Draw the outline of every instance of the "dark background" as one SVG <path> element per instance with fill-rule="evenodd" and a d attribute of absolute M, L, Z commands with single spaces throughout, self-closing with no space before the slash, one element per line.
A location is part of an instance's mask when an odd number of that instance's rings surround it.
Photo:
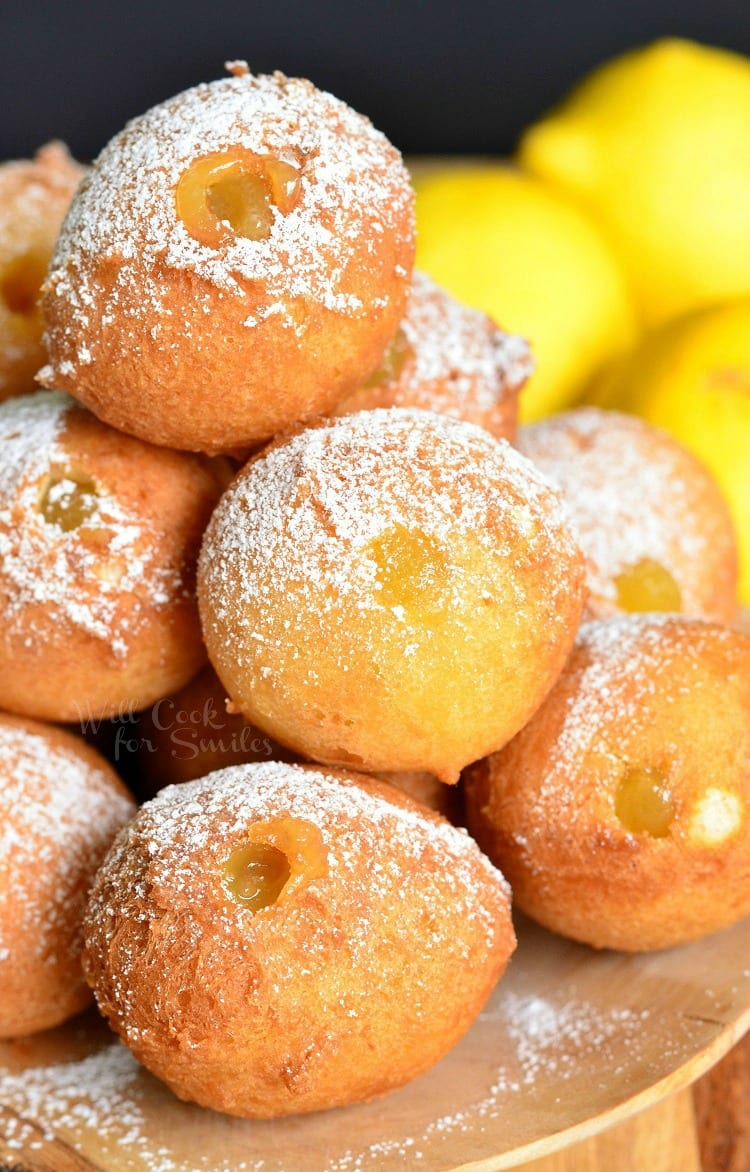
<path fill-rule="evenodd" d="M 405 153 L 497 153 L 511 150 L 521 128 L 559 98 L 587 69 L 619 51 L 664 35 L 681 35 L 750 53 L 750 5 L 747 0 L 557 0 L 446 3 L 386 0 L 321 0 L 317 3 L 198 0 L 169 1 L 122 0 L 82 3 L 0 0 L 0 158 L 25 156 L 51 137 L 63 137 L 79 158 L 90 159 L 128 118 L 189 85 L 220 76 L 226 58 L 246 58 L 254 71 L 280 70 L 308 77 L 369 115 Z"/>

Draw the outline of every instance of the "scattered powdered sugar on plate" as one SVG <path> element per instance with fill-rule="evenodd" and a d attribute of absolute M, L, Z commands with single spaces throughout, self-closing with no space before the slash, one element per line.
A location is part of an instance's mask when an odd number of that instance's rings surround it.
<path fill-rule="evenodd" d="M 269 313 L 285 315 L 291 328 L 300 328 L 293 302 L 305 298 L 339 314 L 359 315 L 370 310 L 347 289 L 354 240 L 375 242 L 410 214 L 413 193 L 400 155 L 368 120 L 331 95 L 317 90 L 308 80 L 286 78 L 283 74 L 254 76 L 234 64 L 236 75 L 180 93 L 130 122 L 103 150 L 65 219 L 46 285 L 70 304 L 76 327 L 84 339 L 95 304 L 98 314 L 117 315 L 121 289 L 127 291 L 128 305 L 136 305 L 156 323 L 165 309 L 162 296 L 164 268 L 195 274 L 210 284 L 215 295 L 244 297 L 245 282 L 263 284 L 265 311 L 246 320 L 249 329 Z M 298 204 L 285 215 L 274 208 L 275 221 L 268 239 L 254 240 L 237 235 L 217 249 L 193 239 L 175 211 L 175 188 L 182 175 L 197 158 L 236 148 L 289 163 L 300 170 L 301 195 Z M 111 259 L 118 272 L 106 290 L 91 274 L 92 266 Z M 77 362 L 85 364 L 85 356 L 79 347 Z"/>
<path fill-rule="evenodd" d="M 81 945 L 80 921 L 87 887 L 95 869 L 118 830 L 134 811 L 133 802 L 115 787 L 112 773 L 17 723 L 0 723 L 0 753 L 5 771 L 0 792 L 0 872 L 3 876 L 3 905 L 0 909 L 0 975 L 3 963 L 13 963 L 14 950 L 22 939 L 24 954 L 28 948 L 51 964 L 58 963 L 60 945 L 79 953 Z"/>
<path fill-rule="evenodd" d="M 499 1016 L 506 1024 L 509 1043 L 509 1062 L 499 1069 L 485 1096 L 450 1114 L 440 1116 L 426 1125 L 421 1134 L 371 1145 L 362 1151 L 348 1153 L 327 1166 L 326 1172 L 354 1172 L 377 1167 L 383 1156 L 401 1156 L 415 1161 L 425 1159 L 425 1152 L 420 1150 L 438 1137 L 447 1137 L 454 1133 L 476 1135 L 486 1122 L 500 1118 L 513 1109 L 513 1097 L 529 1097 L 540 1083 L 563 1083 L 584 1078 L 593 1059 L 602 1057 L 613 1040 L 633 1058 L 637 1056 L 644 1030 L 651 1015 L 649 1010 L 635 1011 L 625 1008 L 604 1011 L 587 1001 L 568 1000 L 560 1005 L 534 994 L 505 993 L 492 1013 L 480 1015 L 480 1021 Z"/>
<path fill-rule="evenodd" d="M 449 1136 L 476 1135 L 488 1122 L 505 1117 L 520 1097 L 528 1098 L 541 1083 L 563 1084 L 588 1077 L 586 1070 L 606 1068 L 608 1048 L 615 1040 L 619 1056 L 636 1062 L 651 1015 L 649 1010 L 613 1009 L 606 1011 L 585 1000 L 570 1000 L 557 1004 L 535 994 L 509 993 L 500 998 L 496 1011 L 507 1024 L 507 1058 L 482 1096 L 473 1101 L 455 1090 L 463 1106 L 428 1122 L 421 1130 L 355 1148 L 349 1130 L 343 1131 L 349 1150 L 340 1151 L 337 1141 L 321 1144 L 322 1131 L 314 1133 L 309 1167 L 317 1172 L 353 1172 L 414 1161 L 431 1168 L 430 1157 Z M 117 1042 L 80 1061 L 38 1068 L 3 1076 L 3 1101 L 42 1128 L 48 1136 L 95 1132 L 104 1151 L 117 1152 L 118 1162 L 127 1168 L 146 1168 L 153 1172 L 183 1172 L 204 1167 L 212 1172 L 279 1172 L 290 1167 L 284 1157 L 274 1156 L 272 1141 L 265 1157 L 240 1159 L 222 1154 L 222 1148 L 245 1137 L 244 1149 L 258 1152 L 253 1123 L 215 1118 L 216 1151 L 210 1156 L 197 1149 L 190 1164 L 176 1145 L 166 1142 L 154 1119 L 169 1108 L 183 1116 L 182 1127 L 201 1126 L 200 1113 L 190 1118 L 188 1109 L 161 1090 L 164 1100 L 154 1113 L 147 1106 L 152 1085 L 128 1050 Z M 326 1122 L 323 1116 L 309 1120 L 313 1128 Z M 15 1142 L 29 1145 L 29 1135 L 19 1134 Z M 332 1150 L 327 1159 L 319 1149 L 325 1145 Z M 382 1105 L 371 1108 L 382 1118 Z M 294 1167 L 302 1167 L 298 1153 Z M 14 1136 L 5 1141 L 12 1149 Z M 336 1125 L 333 1136 L 342 1134 Z"/>
<path fill-rule="evenodd" d="M 6 1148 L 14 1150 L 41 1148 L 44 1140 L 50 1141 L 69 1132 L 90 1131 L 98 1134 L 104 1154 L 117 1155 L 119 1166 L 130 1168 L 147 1168 L 155 1172 L 175 1172 L 182 1166 L 176 1163 L 165 1149 L 153 1146 L 153 1139 L 145 1134 L 145 1117 L 140 1105 L 138 1082 L 140 1068 L 130 1052 L 116 1042 L 78 1061 L 30 1068 L 18 1073 L 2 1073 L 2 1102 L 22 1118 L 4 1121 Z M 36 1129 L 25 1123 L 24 1117 L 35 1122 Z M 37 1129 L 41 1129 L 42 1137 L 35 1138 Z"/>
<path fill-rule="evenodd" d="M 20 638 L 27 646 L 33 646 L 43 625 L 45 639 L 57 623 L 64 632 L 73 628 L 107 644 L 115 658 L 126 658 L 131 638 L 145 614 L 143 583 L 148 582 L 147 607 L 165 607 L 186 591 L 181 574 L 159 564 L 159 550 L 144 529 L 142 520 L 126 512 L 104 485 L 97 484 L 97 507 L 81 526 L 66 533 L 59 525 L 46 522 L 39 509 L 42 494 L 53 476 L 87 472 L 66 450 L 64 438 L 67 413 L 80 409 L 62 392 L 49 391 L 6 401 L 0 407 L 0 592 L 3 608 L 3 625 L 6 639 Z M 72 482 L 64 480 L 56 490 L 61 494 Z"/>

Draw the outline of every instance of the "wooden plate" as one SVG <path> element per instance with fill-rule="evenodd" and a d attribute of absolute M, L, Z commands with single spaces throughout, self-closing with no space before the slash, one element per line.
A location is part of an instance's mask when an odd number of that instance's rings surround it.
<path fill-rule="evenodd" d="M 645 956 L 598 953 L 553 936 L 527 921 L 519 922 L 519 950 L 474 1029 L 439 1066 L 403 1090 L 370 1104 L 278 1122 L 237 1121 L 180 1102 L 141 1068 L 92 1013 L 50 1034 L 0 1045 L 0 1155 L 7 1163 L 62 1172 L 88 1168 L 166 1172 L 347 1172 L 412 1168 L 496 1172 L 571 1144 L 639 1110 L 692 1081 L 724 1054 L 750 1025 L 750 919 L 696 944 Z"/>
<path fill-rule="evenodd" d="M 695 944 L 639 957 L 594 951 L 552 935 L 522 917 L 517 917 L 518 950 L 477 1024 L 441 1064 L 402 1090 L 370 1104 L 275 1122 L 238 1121 L 181 1102 L 136 1063 L 93 1011 L 56 1031 L 0 1045 L 0 1161 L 41 1172 L 132 1172 L 402 1172 L 405 1166 L 440 1172 L 499 1172 L 576 1143 L 653 1104 L 695 1080 L 721 1058 L 750 1027 L 750 918 Z M 750 610 L 743 611 L 737 625 L 750 631 Z"/>

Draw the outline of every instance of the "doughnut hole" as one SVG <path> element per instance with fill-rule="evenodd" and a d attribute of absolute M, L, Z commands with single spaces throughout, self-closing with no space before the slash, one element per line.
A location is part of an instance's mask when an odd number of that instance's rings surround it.
<path fill-rule="evenodd" d="M 626 771 L 619 782 L 615 795 L 615 813 L 625 829 L 632 834 L 647 834 L 654 838 L 662 838 L 668 835 L 674 818 L 674 804 L 664 773 L 659 769 L 648 767 L 633 767 Z"/>
<path fill-rule="evenodd" d="M 0 403 L 0 461 L 8 472 L 0 496 L 0 708 L 48 720 L 64 722 L 137 710 L 182 687 L 205 663 L 193 586 L 195 560 L 202 532 L 228 475 L 223 464 L 145 444 L 112 430 L 62 394 L 41 392 Z"/>
<path fill-rule="evenodd" d="M 272 156 L 263 156 L 238 148 L 230 151 L 212 153 L 194 162 L 180 177 L 175 192 L 176 210 L 186 229 L 193 238 L 210 247 L 215 247 L 236 236 L 256 241 L 265 240 L 270 235 L 276 213 L 286 215 L 297 205 L 300 196 L 301 176 L 298 167 Z"/>
<path fill-rule="evenodd" d="M 616 599 L 618 608 L 626 613 L 647 612 L 680 612 L 682 608 L 682 598 L 680 589 L 670 571 L 658 562 L 650 558 L 642 558 L 632 565 L 627 567 L 615 577 Z"/>
<path fill-rule="evenodd" d="M 77 529 L 97 513 L 99 506 L 99 495 L 93 479 L 85 474 L 69 470 L 54 473 L 48 477 L 41 492 L 38 510 L 45 523 L 55 525 L 65 532 L 70 532 Z"/>
<path fill-rule="evenodd" d="M 43 288 L 42 303 L 48 361 L 38 376 L 43 386 L 68 391 L 113 427 L 165 447 L 216 454 L 241 453 L 329 410 L 373 372 L 403 318 L 414 258 L 414 194 L 400 154 L 369 121 L 306 81 L 276 73 L 270 76 L 236 75 L 180 93 L 134 119 L 100 154 L 60 234 Z M 145 157 L 159 160 L 159 166 L 143 168 Z"/>
<path fill-rule="evenodd" d="M 53 726 L 0 714 L 0 979 L 0 1039 L 20 1037 L 56 1026 L 84 1009 L 92 998 L 81 972 L 81 928 L 87 892 L 113 838 L 135 812 L 135 802 L 105 759 L 76 735 Z"/>
<path fill-rule="evenodd" d="M 273 1119 L 377 1097 L 416 1076 L 442 1057 L 475 1020 L 514 947 L 507 886 L 469 837 L 384 782 L 351 773 L 267 762 L 236 766 L 166 790 L 140 808 L 126 835 L 120 836 L 96 878 L 86 916 L 84 970 L 106 1018 L 139 1060 L 182 1098 L 240 1117 Z M 281 887 L 277 900 L 254 912 L 230 895 L 221 870 L 238 850 L 258 869 L 270 862 L 262 881 L 266 900 Z M 327 872 L 305 888 L 322 861 Z M 291 875 L 282 887 L 286 859 Z"/>
<path fill-rule="evenodd" d="M 563 673 L 533 718 L 507 747 L 465 771 L 467 822 L 482 848 L 509 879 L 518 908 L 552 930 L 592 946 L 638 952 L 682 944 L 729 926 L 750 913 L 750 656 L 750 634 L 678 615 L 638 614 L 584 624 Z"/>
<path fill-rule="evenodd" d="M 312 759 L 378 772 L 424 772 L 452 785 L 463 767 L 511 738 L 538 705 L 562 666 L 577 629 L 583 604 L 583 561 L 553 489 L 512 449 L 476 426 L 424 411 L 394 408 L 340 417 L 277 442 L 245 467 L 227 491 L 205 534 L 198 580 L 203 627 L 211 661 L 237 710 L 276 739 Z"/>
<path fill-rule="evenodd" d="M 327 852 L 319 829 L 313 823 L 291 818 L 256 823 L 250 828 L 248 840 L 234 850 L 223 865 L 222 882 L 230 897 L 255 913 L 283 901 L 298 892 L 316 879 L 324 878 L 328 872 Z"/>
<path fill-rule="evenodd" d="M 38 151 L 34 159 L 0 162 L 0 400 L 33 391 L 34 377 L 47 358 L 41 341 L 42 321 L 38 303 L 41 287 L 59 228 L 74 190 L 84 174 L 84 170 L 75 163 L 61 143 L 49 143 Z"/>
<path fill-rule="evenodd" d="M 506 334 L 487 316 L 456 301 L 424 274 L 415 270 L 406 314 L 384 353 L 379 366 L 363 384 L 337 404 L 333 415 L 347 415 L 361 410 L 399 406 L 434 411 L 480 425 L 498 437 L 515 441 L 518 395 L 534 366 L 525 340 Z"/>
<path fill-rule="evenodd" d="M 564 492 L 587 562 L 588 618 L 603 619 L 618 613 L 680 613 L 720 623 L 732 623 L 737 607 L 737 546 L 732 520 L 717 483 L 698 460 L 669 435 L 636 416 L 582 406 L 521 430 L 518 447 Z"/>

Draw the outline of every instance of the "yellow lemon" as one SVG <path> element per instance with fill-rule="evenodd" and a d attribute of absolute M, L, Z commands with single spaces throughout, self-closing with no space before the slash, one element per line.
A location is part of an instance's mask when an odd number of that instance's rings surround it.
<path fill-rule="evenodd" d="M 589 397 L 603 405 L 629 410 L 666 429 L 697 455 L 712 472 L 725 494 L 737 529 L 740 558 L 740 594 L 745 604 L 750 605 L 750 296 L 684 315 L 655 331 L 602 378 Z"/>
<path fill-rule="evenodd" d="M 460 300 L 485 311 L 507 330 L 525 335 L 531 341 L 537 368 L 521 397 L 521 416 L 528 422 L 569 405 L 579 397 L 587 381 L 609 356 L 628 347 L 635 338 L 635 317 L 625 280 L 596 227 L 574 207 L 534 179 L 502 165 L 445 168 L 416 177 L 418 238 L 417 264 Z"/>
<path fill-rule="evenodd" d="M 683 40 L 664 40 L 616 59 L 591 74 L 559 108 L 526 131 L 519 146 L 520 164 L 567 194 L 597 220 L 627 270 L 646 322 L 653 325 L 702 305 L 750 292 L 750 58 Z"/>

